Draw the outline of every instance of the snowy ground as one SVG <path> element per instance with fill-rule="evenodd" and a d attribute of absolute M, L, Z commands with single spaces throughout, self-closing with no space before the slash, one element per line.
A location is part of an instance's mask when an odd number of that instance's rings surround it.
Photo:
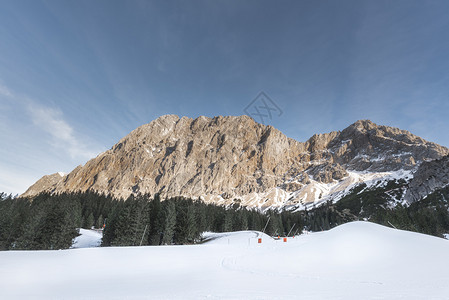
<path fill-rule="evenodd" d="M 90 230 L 81 228 L 79 231 L 80 235 L 74 239 L 73 243 L 72 248 L 86 248 L 99 247 L 101 244 L 102 235 L 102 231 L 98 230 Z"/>
<path fill-rule="evenodd" d="M 396 230 L 365 222 L 355 222 L 340 226 L 327 232 L 317 233 L 276 241 L 259 232 L 243 232 L 223 234 L 209 234 L 210 242 L 201 245 L 187 246 L 132 247 L 74 249 L 59 251 L 16 251 L 0 252 L 0 299 L 408 299 L 449 299 L 449 293 L 449 241 L 424 235 Z M 262 244 L 256 243 L 262 237 Z"/>

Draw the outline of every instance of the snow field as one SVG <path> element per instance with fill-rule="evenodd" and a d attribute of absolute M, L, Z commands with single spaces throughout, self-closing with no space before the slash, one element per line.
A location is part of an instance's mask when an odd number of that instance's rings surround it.
<path fill-rule="evenodd" d="M 249 231 L 219 234 L 206 233 L 204 237 L 211 238 L 206 244 L 190 246 L 122 247 L 78 249 L 55 251 L 16 251 L 0 252 L 0 299 L 449 299 L 449 263 L 446 257 L 449 252 L 449 241 L 420 234 L 396 230 L 366 222 L 354 222 L 339 226 L 329 231 L 288 238 L 286 244 L 282 240 L 274 240 L 259 232 Z M 262 237 L 262 244 L 257 243 L 258 237 Z"/>

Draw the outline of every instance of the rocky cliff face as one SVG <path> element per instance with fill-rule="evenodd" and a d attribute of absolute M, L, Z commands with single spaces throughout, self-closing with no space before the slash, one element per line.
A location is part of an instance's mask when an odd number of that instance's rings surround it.
<path fill-rule="evenodd" d="M 445 187 L 449 184 L 449 155 L 437 160 L 422 163 L 414 174 L 413 178 L 410 182 L 405 196 L 405 200 L 409 202 L 414 202 L 419 200 L 438 189 Z"/>
<path fill-rule="evenodd" d="M 101 154 L 57 181 L 38 182 L 22 195 L 31 196 L 45 190 L 54 192 L 95 190 L 124 198 L 133 193 L 160 193 L 162 197 L 178 196 L 199 197 L 206 201 L 222 204 L 229 204 L 238 199 L 243 205 L 264 207 L 271 206 L 297 205 L 319 201 L 325 196 L 338 193 L 361 180 L 359 173 L 381 174 L 401 170 L 411 170 L 425 160 L 436 159 L 448 154 L 448 149 L 426 141 L 406 131 L 384 126 L 379 126 L 369 121 L 358 121 L 342 131 L 315 135 L 304 144 L 289 138 L 273 127 L 259 124 L 248 116 L 230 117 L 200 117 L 196 119 L 167 115 L 159 118 L 148 124 L 139 127 L 121 140 L 109 150 Z"/>

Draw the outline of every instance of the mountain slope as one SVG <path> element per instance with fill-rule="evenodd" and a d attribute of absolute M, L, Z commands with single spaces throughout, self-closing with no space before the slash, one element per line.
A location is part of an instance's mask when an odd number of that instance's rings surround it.
<path fill-rule="evenodd" d="M 28 188 L 24 195 L 36 195 L 43 192 L 51 192 L 54 190 L 54 186 L 60 182 L 63 178 L 65 176 L 63 173 L 59 172 L 57 173 L 52 174 L 48 175 L 45 175 L 41 178 L 38 181 Z"/>
<path fill-rule="evenodd" d="M 405 198 L 409 202 L 414 202 L 419 200 L 433 192 L 444 187 L 448 186 L 449 182 L 449 156 L 442 157 L 444 158 L 422 163 L 414 174 L 414 176 L 409 185 Z"/>
<path fill-rule="evenodd" d="M 379 126 L 367 120 L 358 121 L 342 131 L 315 135 L 304 143 L 289 138 L 273 127 L 260 124 L 248 116 L 211 118 L 201 117 L 194 119 L 172 115 L 166 115 L 138 128 L 122 139 L 109 150 L 75 169 L 56 183 L 50 182 L 46 185 L 39 182 L 22 195 L 31 196 L 41 191 L 63 192 L 93 190 L 125 198 L 134 193 L 160 193 L 163 198 L 174 196 L 201 197 L 204 201 L 220 204 L 231 204 L 237 202 L 243 205 L 265 208 L 270 207 L 297 206 L 338 198 L 357 183 L 385 178 L 405 177 L 424 161 L 440 158 L 449 153 L 448 149 L 420 138 L 406 131 L 386 126 Z"/>

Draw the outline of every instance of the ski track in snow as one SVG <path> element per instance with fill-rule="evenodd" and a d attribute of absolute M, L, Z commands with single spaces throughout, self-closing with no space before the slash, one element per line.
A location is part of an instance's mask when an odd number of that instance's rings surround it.
<path fill-rule="evenodd" d="M 99 247 L 101 244 L 102 236 L 102 232 L 98 230 L 92 230 L 80 228 L 79 231 L 80 235 L 73 240 L 73 244 L 71 248 L 86 248 Z"/>
<path fill-rule="evenodd" d="M 408 299 L 449 299 L 449 263 L 445 258 L 449 250 L 449 240 L 397 230 L 366 222 L 354 222 L 339 226 L 329 231 L 306 234 L 292 238 L 276 240 L 260 232 L 248 231 L 229 233 L 205 233 L 204 237 L 210 239 L 205 244 L 190 246 L 115 247 L 65 250 L 59 251 L 10 251 L 0 252 L 0 299 Z M 260 237 L 263 243 L 258 243 Z"/>

